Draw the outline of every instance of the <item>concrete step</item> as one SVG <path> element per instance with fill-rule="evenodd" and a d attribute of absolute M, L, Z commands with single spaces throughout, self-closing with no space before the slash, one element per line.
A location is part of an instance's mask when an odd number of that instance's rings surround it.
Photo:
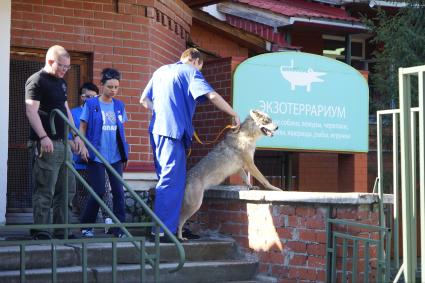
<path fill-rule="evenodd" d="M 234 259 L 236 253 L 233 242 L 225 241 L 200 240 L 187 242 L 183 244 L 187 261 L 194 261 L 228 259 Z M 51 245 L 32 245 L 26 247 L 26 268 L 31 269 L 46 268 L 51 266 Z M 87 245 L 87 258 L 89 266 L 96 266 L 109 265 L 111 262 L 112 251 L 110 243 L 95 243 Z M 64 267 L 76 265 L 80 265 L 82 251 L 81 244 L 69 244 L 57 246 L 57 251 L 58 267 Z M 18 247 L 0 247 L 0 270 L 19 270 L 20 264 L 19 250 Z M 139 253 L 132 243 L 118 243 L 117 262 L 124 264 L 135 264 L 139 262 Z M 177 250 L 173 244 L 160 244 L 160 258 L 161 262 L 176 262 L 178 258 Z M 154 244 L 146 241 L 146 250 L 148 254 L 153 254 Z"/>
<path fill-rule="evenodd" d="M 167 263 L 160 264 L 160 276 L 157 282 L 162 283 L 211 283 L 249 280 L 254 277 L 257 271 L 257 263 L 249 261 L 235 260 L 226 260 L 222 261 L 186 262 L 182 270 L 173 273 L 167 272 L 176 266 L 175 264 Z M 134 282 L 140 282 L 140 265 L 136 264 L 120 264 L 117 269 L 117 282 L 129 283 Z M 57 281 L 63 283 L 82 282 L 81 267 L 77 266 L 71 267 L 62 267 L 57 269 Z M 100 266 L 88 269 L 88 282 L 112 282 L 112 272 L 110 266 Z M 51 269 L 35 269 L 27 270 L 25 278 L 27 283 L 38 282 L 50 282 L 51 278 Z M 0 273 L 0 282 L 6 282 L 11 283 L 20 282 L 19 271 L 4 271 Z M 146 282 L 154 282 L 151 268 L 147 265 L 146 272 Z"/>
<path fill-rule="evenodd" d="M 127 172 L 123 174 L 124 179 L 130 186 L 132 188 L 137 191 L 146 191 L 150 189 L 155 187 L 157 182 L 157 177 L 155 173 L 137 173 Z"/>

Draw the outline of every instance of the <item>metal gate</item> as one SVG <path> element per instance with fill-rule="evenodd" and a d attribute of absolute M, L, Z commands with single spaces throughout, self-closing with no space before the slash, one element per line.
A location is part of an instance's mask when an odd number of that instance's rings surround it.
<path fill-rule="evenodd" d="M 377 151 L 378 175 L 375 187 L 379 196 L 379 207 L 380 217 L 379 226 L 362 226 L 362 228 L 379 233 L 379 237 L 359 238 L 334 231 L 330 228 L 333 224 L 358 226 L 363 224 L 336 219 L 328 219 L 327 282 L 347 281 L 347 250 L 349 246 L 352 250 L 350 258 L 352 265 L 351 276 L 351 282 L 367 282 L 371 280 L 377 282 L 398 282 L 403 274 L 405 282 L 413 283 L 419 280 L 416 278 L 418 253 L 417 246 L 417 221 L 420 217 L 420 229 L 421 281 L 425 283 L 425 159 L 424 142 L 425 138 L 424 87 L 425 66 L 418 67 L 404 68 L 399 68 L 399 109 L 377 111 Z M 392 186 L 392 190 L 388 193 L 392 194 L 393 202 L 392 207 L 384 208 L 384 183 L 386 183 L 384 172 L 384 158 L 383 133 L 384 125 L 392 124 Z M 357 268 L 358 255 L 356 250 L 362 242 L 366 259 L 369 259 L 368 254 L 371 246 L 375 245 L 377 249 L 376 277 L 369 276 L 371 271 L 366 264 L 361 279 L 358 275 Z M 336 261 L 337 257 L 338 237 L 341 241 L 341 267 L 342 279 L 338 281 L 336 276 L 337 268 Z M 399 245 L 400 213 L 402 218 L 401 236 L 403 256 L 401 258 Z M 420 209 L 418 210 L 417 203 L 419 195 Z M 389 263 L 392 255 L 392 264 Z M 348 245 L 351 240 L 352 244 Z"/>
<path fill-rule="evenodd" d="M 417 244 L 417 223 L 418 215 L 417 200 L 419 191 L 420 209 L 420 227 L 421 261 L 421 273 L 422 283 L 425 279 L 425 181 L 425 153 L 424 148 L 425 132 L 424 95 L 424 82 L 425 66 L 417 66 L 419 67 L 399 68 L 399 95 L 400 107 L 399 111 L 400 119 L 400 158 L 401 156 L 400 168 L 402 231 L 403 255 L 402 259 L 403 263 L 399 268 L 398 274 L 404 274 L 404 282 L 416 282 L 417 260 L 418 255 Z M 413 101 L 417 101 L 417 107 L 412 107 Z M 398 215 L 398 210 L 393 213 L 395 217 Z M 417 97 L 415 97 L 415 90 L 417 90 Z M 398 175 L 396 170 L 393 175 Z"/>

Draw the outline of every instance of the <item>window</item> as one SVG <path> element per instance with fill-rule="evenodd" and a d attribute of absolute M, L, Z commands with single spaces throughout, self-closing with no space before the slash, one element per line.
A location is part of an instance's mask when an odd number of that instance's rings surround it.
<path fill-rule="evenodd" d="M 336 59 L 345 59 L 345 38 L 341 36 L 323 35 L 323 40 L 324 46 L 323 51 L 323 55 L 329 57 Z M 365 40 L 360 38 L 356 38 L 352 35 L 351 44 L 351 59 L 358 60 L 365 60 Z"/>

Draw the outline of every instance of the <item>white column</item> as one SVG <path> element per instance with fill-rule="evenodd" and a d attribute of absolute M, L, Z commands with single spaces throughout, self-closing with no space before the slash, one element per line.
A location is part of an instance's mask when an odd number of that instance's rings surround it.
<path fill-rule="evenodd" d="M 2 98 L 0 105 L 0 130 L 1 128 L 0 137 L 0 224 L 5 224 L 6 220 L 5 215 L 6 215 L 7 185 L 7 171 L 8 149 L 8 136 L 9 114 L 9 73 L 10 51 L 10 40 L 11 18 L 11 0 L 0 0 L 0 33 L 1 37 L 0 44 L 0 91 Z"/>

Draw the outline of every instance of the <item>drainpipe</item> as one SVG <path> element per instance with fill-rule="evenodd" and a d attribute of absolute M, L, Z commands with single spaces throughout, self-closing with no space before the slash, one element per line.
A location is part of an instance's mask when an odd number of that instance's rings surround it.
<path fill-rule="evenodd" d="M 0 1 L 0 33 L 2 36 L 2 40 L 0 43 L 0 62 L 3 62 L 0 67 L 0 91 L 2 94 L 3 99 L 0 108 L 0 128 L 2 132 L 0 136 L 0 172 L 2 172 L 2 178 L 0 178 L 0 226 L 6 223 L 6 216 L 7 176 L 8 143 L 9 105 L 9 73 L 10 51 L 10 39 L 11 17 L 11 0 Z"/>

